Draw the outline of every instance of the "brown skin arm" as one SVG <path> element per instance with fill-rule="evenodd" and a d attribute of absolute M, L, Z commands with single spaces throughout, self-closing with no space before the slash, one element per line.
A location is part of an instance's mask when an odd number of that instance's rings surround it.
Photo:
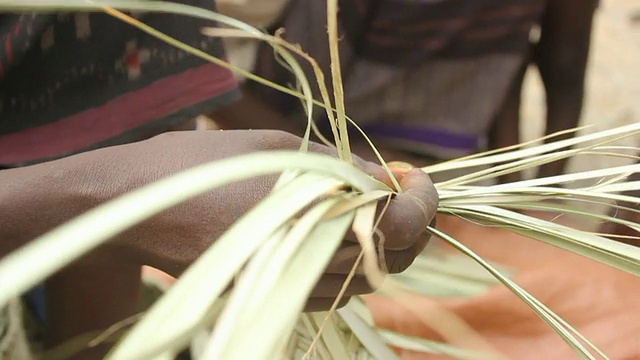
<path fill-rule="evenodd" d="M 69 266 L 54 275 L 45 282 L 47 310 L 47 323 L 45 345 L 45 349 L 53 349 L 58 345 L 78 335 L 84 334 L 98 330 L 105 330 L 115 323 L 136 314 L 140 291 L 141 279 L 141 267 L 136 264 L 112 263 L 101 262 L 97 263 L 80 263 Z M 108 351 L 112 343 L 107 342 L 84 350 L 69 359 L 102 359 Z"/>
<path fill-rule="evenodd" d="M 119 263 L 119 264 L 85 262 L 72 264 L 45 281 L 47 320 L 44 343 L 47 350 L 77 335 L 108 328 L 112 324 L 134 314 L 140 290 L 140 265 Z M 83 196 L 75 195 L 65 187 L 73 185 L 74 172 L 56 160 L 49 163 L 8 170 L 0 171 L 0 216 L 3 220 L 0 226 L 0 257 L 18 248 L 34 237 L 59 224 L 78 215 L 94 205 Z M 72 359 L 101 359 L 106 353 L 109 346 L 100 346 L 83 351 Z"/>
<path fill-rule="evenodd" d="M 42 164 L 22 168 L 0 171 L 0 240 L 0 257 L 21 246 L 37 236 L 97 205 L 142 185 L 196 165 L 241 154 L 272 149 L 297 149 L 300 139 L 280 131 L 194 131 L 169 133 L 141 142 L 97 150 Z M 129 289 L 138 287 L 140 265 L 150 265 L 176 277 L 238 218 L 269 193 L 276 176 L 248 180 L 210 192 L 160 214 L 125 232 L 74 265 L 72 273 L 68 268 L 47 284 L 51 298 L 57 307 L 53 313 L 64 320 L 65 307 L 70 304 L 64 301 L 76 279 L 83 279 L 85 285 L 103 283 L 105 269 L 119 281 L 105 283 L 105 291 L 121 287 Z M 379 229 L 386 235 L 385 254 L 388 268 L 393 272 L 403 271 L 426 245 L 428 238 L 423 231 L 435 215 L 437 194 L 428 176 L 419 170 L 396 175 L 406 192 L 394 197 Z M 352 251 L 355 239 L 347 238 L 335 257 L 342 261 L 330 265 L 312 293 L 306 309 L 328 309 L 347 276 L 346 265 L 358 255 Z M 104 328 L 109 322 L 76 318 L 64 332 L 56 335 L 54 343 L 87 330 Z M 364 276 L 356 276 L 346 293 L 346 297 L 371 291 Z M 382 181 L 390 182 L 382 168 L 356 158 L 356 165 Z M 104 318 L 120 319 L 124 314 L 134 312 L 128 299 L 127 306 Z M 332 149 L 313 143 L 310 151 L 332 154 Z M 95 295 L 97 290 L 85 286 L 72 293 Z M 89 302 L 86 307 L 100 306 L 100 302 Z M 90 266 L 91 272 L 80 272 L 85 265 Z M 112 272 L 117 267 L 121 273 Z M 132 296 L 130 291 L 122 296 Z"/>
<path fill-rule="evenodd" d="M 546 134 L 550 134 L 567 129 L 574 128 L 578 125 L 583 105 L 586 67 L 590 48 L 592 23 L 595 10 L 598 4 L 598 0 L 549 0 L 541 24 L 541 35 L 539 43 L 534 47 L 533 60 L 538 68 L 546 91 L 547 107 Z M 558 175 L 564 172 L 567 160 L 563 160 L 543 165 L 539 170 L 538 177 L 542 177 Z M 572 138 L 571 134 L 555 138 L 552 141 Z"/>
<path fill-rule="evenodd" d="M 136 311 L 140 293 L 141 277 L 141 270 L 139 265 L 118 263 L 89 263 L 80 261 L 66 267 L 46 280 L 45 284 L 47 313 L 47 324 L 45 343 L 45 348 L 50 349 L 79 334 L 84 334 L 99 329 L 105 329 L 117 322 L 134 315 Z M 197 127 L 194 119 L 165 128 L 157 129 L 150 133 L 141 134 L 140 141 L 168 131 L 178 131 L 193 130 Z M 112 344 L 106 343 L 85 350 L 70 359 L 102 359 Z"/>
<path fill-rule="evenodd" d="M 4 220 L 0 232 L 2 254 L 6 254 L 33 238 L 91 208 L 131 190 L 182 170 L 208 162 L 253 152 L 280 149 L 298 149 L 300 138 L 282 131 L 268 130 L 238 131 L 195 131 L 167 133 L 141 142 L 97 150 L 42 164 L 0 172 L 0 217 Z M 166 211 L 121 234 L 90 258 L 91 261 L 121 262 L 151 265 L 176 276 L 187 266 L 234 222 L 261 199 L 268 194 L 277 177 L 275 175 L 251 179 L 218 189 Z M 427 175 L 416 170 L 398 176 L 400 182 L 406 185 L 405 192 L 396 196 L 382 222 L 381 230 L 388 233 L 386 244 L 389 249 L 398 250 L 409 249 L 417 239 L 416 227 L 424 229 L 434 216 L 437 204 L 437 194 Z M 355 165 L 384 182 L 389 181 L 382 167 L 356 158 Z M 310 151 L 332 155 L 334 150 L 312 142 Z M 174 242 L 177 238 L 186 239 L 179 243 Z"/>

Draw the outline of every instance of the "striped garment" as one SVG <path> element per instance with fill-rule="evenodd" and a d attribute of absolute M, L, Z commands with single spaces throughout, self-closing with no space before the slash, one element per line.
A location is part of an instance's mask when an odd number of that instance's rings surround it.
<path fill-rule="evenodd" d="M 205 112 L 211 111 L 237 97 L 236 80 L 231 72 L 187 54 L 138 30 L 134 27 L 105 14 L 74 13 L 61 15 L 0 14 L 0 94 L 0 165 L 22 165 L 59 157 L 94 148 L 139 140 L 161 132 Z M 133 15 L 149 25 L 182 41 L 217 56 L 224 55 L 221 40 L 201 36 L 201 27 L 214 25 L 207 21 L 164 14 L 138 14 Z M 212 0 L 194 0 L 185 2 L 196 6 L 212 8 Z"/>
<path fill-rule="evenodd" d="M 237 81 L 231 72 L 196 58 L 141 32 L 132 26 L 104 14 L 73 13 L 60 15 L 0 14 L 0 168 L 21 166 L 53 159 L 96 148 L 144 139 L 172 128 L 201 114 L 212 111 L 238 97 Z M 155 28 L 184 42 L 219 57 L 224 55 L 221 40 L 204 37 L 199 33 L 202 27 L 216 25 L 206 21 L 170 15 L 136 13 L 131 15 Z M 29 359 L 29 348 L 22 325 L 21 304 L 16 298 L 8 307 L 0 308 L 0 359 Z M 41 293 L 33 292 L 26 295 L 23 304 L 27 314 L 40 323 L 45 321 Z M 186 4 L 212 9 L 212 0 L 188 0 Z M 31 345 L 39 342 L 30 335 Z"/>
<path fill-rule="evenodd" d="M 362 126 L 368 134 L 380 143 L 402 150 L 414 151 L 435 158 L 446 159 L 469 154 L 484 147 L 488 130 L 521 66 L 527 61 L 530 33 L 539 20 L 545 5 L 543 0 L 345 0 L 340 2 L 340 25 L 344 40 L 340 42 L 340 48 L 346 107 L 351 117 Z M 293 0 L 280 21 L 271 28 L 285 27 L 284 37 L 291 42 L 301 44 L 302 48 L 316 59 L 329 79 L 330 72 L 328 46 L 326 34 L 326 0 Z M 295 83 L 290 73 L 282 69 L 274 59 L 272 49 L 263 45 L 258 53 L 257 71 L 259 75 L 282 84 Z M 262 87 L 256 87 L 255 91 L 287 115 L 299 108 L 298 100 Z M 310 67 L 303 63 L 309 78 L 314 79 Z"/>

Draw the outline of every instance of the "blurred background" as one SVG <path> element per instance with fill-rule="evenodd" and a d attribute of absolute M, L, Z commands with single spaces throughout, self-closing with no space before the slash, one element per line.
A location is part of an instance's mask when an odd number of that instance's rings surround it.
<path fill-rule="evenodd" d="M 595 15 L 590 56 L 587 73 L 587 89 L 583 113 L 581 121 L 585 125 L 593 125 L 581 133 L 590 133 L 640 121 L 640 0 L 603 0 Z M 533 66 L 526 76 L 523 94 L 523 114 L 522 129 L 525 140 L 531 140 L 542 136 L 545 104 L 543 87 L 536 70 Z M 625 159 L 581 156 L 570 159 L 570 172 L 581 171 L 628 163 L 633 161 Z M 640 146 L 637 139 L 628 139 L 620 144 Z"/>

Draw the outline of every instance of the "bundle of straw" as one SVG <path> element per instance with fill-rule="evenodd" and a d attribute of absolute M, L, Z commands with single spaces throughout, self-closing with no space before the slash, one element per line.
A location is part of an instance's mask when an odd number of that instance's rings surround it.
<path fill-rule="evenodd" d="M 363 303 L 357 299 L 336 312 L 301 314 L 307 297 L 348 228 L 352 226 L 363 249 L 364 268 L 371 283 L 392 296 L 413 293 L 412 284 L 421 279 L 415 273 L 387 279 L 377 265 L 373 238 L 376 202 L 398 190 L 388 188 L 352 166 L 343 95 L 337 43 L 337 0 L 328 1 L 327 24 L 331 48 L 333 99 L 325 85 L 322 70 L 300 48 L 229 17 L 180 4 L 151 1 L 86 1 L 80 0 L 0 1 L 0 11 L 104 11 L 192 54 L 238 72 L 245 77 L 302 99 L 309 124 L 299 152 L 279 151 L 251 154 L 198 166 L 139 189 L 104 204 L 43 235 L 0 261 L 0 307 L 58 270 L 128 228 L 164 210 L 217 187 L 264 174 L 282 173 L 272 193 L 246 214 L 208 249 L 116 345 L 109 359 L 170 358 L 190 344 L 195 359 L 356 358 L 392 359 L 396 356 L 389 346 L 405 347 L 468 358 L 481 358 L 481 354 L 377 329 Z M 487 165 L 491 168 L 436 184 L 441 199 L 438 211 L 484 224 L 506 228 L 554 246 L 588 257 L 635 275 L 640 275 L 640 248 L 522 214 L 515 210 L 528 209 L 551 210 L 609 221 L 640 231 L 639 224 L 582 210 L 582 202 L 639 204 L 640 199 L 619 193 L 640 188 L 639 182 L 623 182 L 627 175 L 640 171 L 640 164 L 485 187 L 469 185 L 478 180 L 492 178 L 563 158 L 585 154 L 624 156 L 611 143 L 619 138 L 640 134 L 640 123 L 530 148 L 515 147 L 446 162 L 422 169 L 428 173 Z M 171 38 L 120 12 L 120 10 L 172 13 L 214 20 L 233 29 L 207 29 L 209 35 L 252 38 L 267 41 L 298 79 L 299 92 L 258 77 Z M 582 357 L 592 359 L 605 355 L 585 337 L 496 268 L 454 238 L 431 226 L 425 230 L 452 245 L 507 287 L 554 329 Z M 339 159 L 305 152 L 313 127 L 312 115 L 315 105 L 324 108 L 331 123 Z M 292 54 L 299 54 L 313 65 L 322 99 L 313 99 L 308 81 Z M 594 186 L 568 190 L 559 185 L 590 179 L 598 181 Z M 232 291 L 225 296 L 226 285 L 243 269 Z M 543 201 L 550 199 L 567 200 L 564 204 Z M 418 258 L 416 267 L 424 266 L 426 258 Z M 303 215 L 298 212 L 314 203 Z M 348 187 L 352 192 L 337 191 Z"/>

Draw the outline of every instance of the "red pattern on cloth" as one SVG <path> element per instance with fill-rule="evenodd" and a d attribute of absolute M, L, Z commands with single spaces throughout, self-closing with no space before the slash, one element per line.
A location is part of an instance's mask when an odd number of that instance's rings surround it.
<path fill-rule="evenodd" d="M 54 154 L 76 152 L 129 130 L 143 125 L 155 119 L 210 99 L 212 95 L 226 92 L 236 88 L 236 80 L 224 69 L 213 64 L 209 64 L 160 80 L 141 90 L 123 95 L 103 105 L 68 117 L 56 122 L 15 133 L 0 136 L 0 163 L 17 163 Z"/>

